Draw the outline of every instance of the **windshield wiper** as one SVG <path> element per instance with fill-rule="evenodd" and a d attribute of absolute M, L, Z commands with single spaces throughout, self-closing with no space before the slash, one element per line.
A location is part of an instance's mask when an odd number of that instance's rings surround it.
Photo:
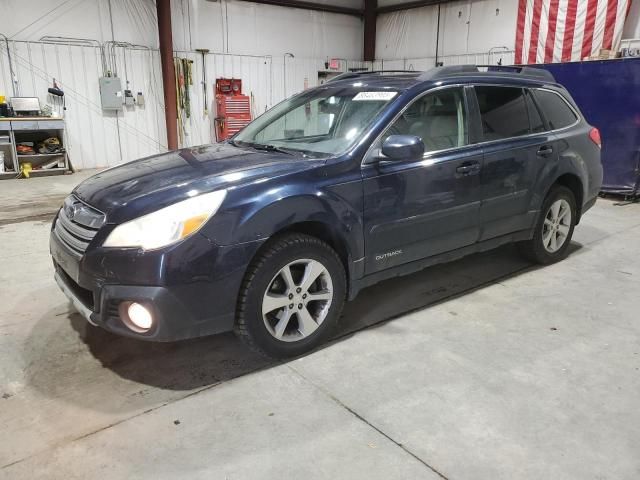
<path fill-rule="evenodd" d="M 295 156 L 297 151 L 293 150 L 284 148 L 269 144 L 250 144 L 251 147 L 257 150 L 261 150 L 265 151 L 282 153 Z"/>
<path fill-rule="evenodd" d="M 293 149 L 288 149 L 269 144 L 264 144 L 248 142 L 241 141 L 236 143 L 234 140 L 234 146 L 244 147 L 244 146 L 263 151 L 274 152 L 282 153 L 290 155 L 295 156 L 300 153 L 303 153 Z"/>

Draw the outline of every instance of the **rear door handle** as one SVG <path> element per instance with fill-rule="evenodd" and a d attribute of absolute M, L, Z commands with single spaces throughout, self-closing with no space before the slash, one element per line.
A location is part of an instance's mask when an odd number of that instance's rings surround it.
<path fill-rule="evenodd" d="M 545 145 L 539 148 L 537 152 L 537 155 L 542 157 L 546 157 L 550 156 L 553 152 L 553 148 L 551 146 Z"/>
<path fill-rule="evenodd" d="M 479 173 L 480 171 L 480 164 L 479 162 L 475 162 L 473 163 L 465 164 L 460 166 L 456 168 L 456 172 L 459 174 L 464 175 L 474 175 Z"/>

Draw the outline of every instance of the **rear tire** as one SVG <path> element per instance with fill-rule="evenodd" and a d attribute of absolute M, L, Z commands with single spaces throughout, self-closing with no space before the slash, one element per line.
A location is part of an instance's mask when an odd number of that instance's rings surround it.
<path fill-rule="evenodd" d="M 577 218 L 577 211 L 575 197 L 571 190 L 561 185 L 555 185 L 550 191 L 544 201 L 541 210 L 534 232 L 533 239 L 518 243 L 519 250 L 524 257 L 533 262 L 541 264 L 550 264 L 566 258 Z"/>
<path fill-rule="evenodd" d="M 238 301 L 235 332 L 240 339 L 253 350 L 270 357 L 279 358 L 298 356 L 316 348 L 329 338 L 340 316 L 346 296 L 346 279 L 345 270 L 339 257 L 329 245 L 314 237 L 302 234 L 289 234 L 272 239 L 249 266 L 242 285 Z"/>

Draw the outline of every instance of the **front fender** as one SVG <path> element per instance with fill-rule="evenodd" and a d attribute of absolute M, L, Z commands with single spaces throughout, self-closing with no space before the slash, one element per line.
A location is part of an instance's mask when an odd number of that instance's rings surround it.
<path fill-rule="evenodd" d="M 299 223 L 312 222 L 323 225 L 331 235 L 343 243 L 350 259 L 356 260 L 364 257 L 364 242 L 362 218 L 362 181 L 359 175 L 353 175 L 337 184 L 328 181 L 326 173 L 312 172 L 302 177 L 296 183 L 269 181 L 261 185 L 254 185 L 229 191 L 223 211 L 219 212 L 203 230 L 203 234 L 218 245 L 232 245 L 259 240 L 265 240 L 277 233 Z"/>

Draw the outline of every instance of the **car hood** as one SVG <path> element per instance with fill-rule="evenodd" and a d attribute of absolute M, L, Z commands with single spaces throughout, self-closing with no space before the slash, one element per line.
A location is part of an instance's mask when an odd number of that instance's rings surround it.
<path fill-rule="evenodd" d="M 102 171 L 79 184 L 73 192 L 78 198 L 106 214 L 109 222 L 118 222 L 136 217 L 193 196 L 194 191 L 200 194 L 312 168 L 325 162 L 325 160 L 309 159 L 278 152 L 267 152 L 235 147 L 228 144 L 213 144 L 169 152 L 134 161 Z"/>

